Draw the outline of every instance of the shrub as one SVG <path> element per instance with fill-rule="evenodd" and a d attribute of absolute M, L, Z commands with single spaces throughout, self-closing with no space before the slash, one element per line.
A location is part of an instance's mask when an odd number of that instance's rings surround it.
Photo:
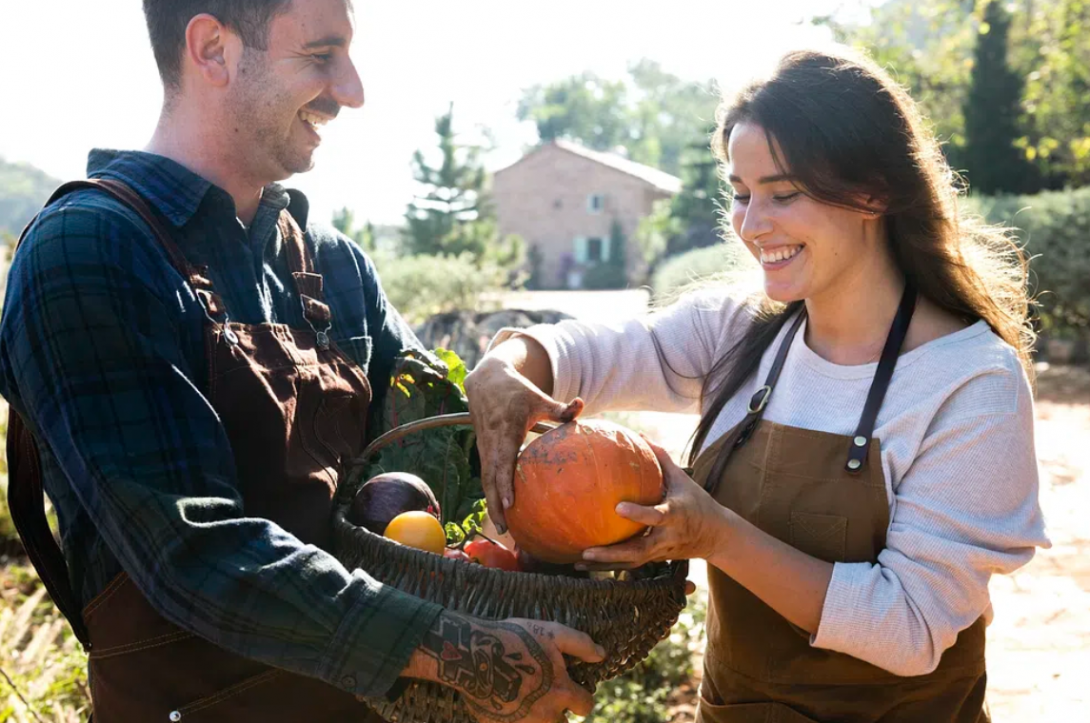
<path fill-rule="evenodd" d="M 1008 196 L 972 198 L 967 201 L 970 210 L 980 214 L 989 222 L 1006 224 L 1014 227 L 1026 253 L 1030 258 L 1030 288 L 1037 297 L 1037 309 L 1043 330 L 1052 336 L 1069 337 L 1085 334 L 1090 328 L 1090 187 L 1069 191 L 1047 192 L 1030 196 Z"/>
<path fill-rule="evenodd" d="M 494 265 L 477 265 L 468 253 L 457 256 L 441 256 L 421 255 L 398 257 L 377 258 L 376 263 L 383 287 L 391 303 L 411 325 L 417 325 L 433 314 L 462 309 L 475 309 L 481 293 L 499 290 L 509 285 L 509 272 Z"/>
<path fill-rule="evenodd" d="M 583 723 L 660 723 L 669 719 L 669 703 L 673 694 L 691 680 L 694 672 L 693 658 L 695 653 L 702 650 L 706 609 L 705 593 L 701 591 L 691 596 L 670 636 L 659 643 L 645 660 L 617 678 L 599 684 L 595 700 L 595 707 Z"/>
<path fill-rule="evenodd" d="M 688 287 L 708 281 L 716 277 L 734 273 L 750 267 L 752 263 L 742 244 L 736 241 L 729 241 L 712 246 L 693 250 L 672 257 L 659 266 L 652 279 L 652 288 L 656 302 L 672 298 Z"/>

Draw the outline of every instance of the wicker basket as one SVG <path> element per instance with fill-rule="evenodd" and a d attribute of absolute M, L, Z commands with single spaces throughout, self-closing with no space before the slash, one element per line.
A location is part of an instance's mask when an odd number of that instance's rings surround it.
<path fill-rule="evenodd" d="M 469 415 L 462 413 L 430 418 L 404 425 L 375 440 L 360 457 L 334 512 L 335 555 L 350 569 L 359 567 L 384 583 L 454 611 L 489 620 L 517 617 L 559 622 L 588 634 L 608 651 L 605 661 L 592 664 L 570 659 L 568 671 L 573 680 L 593 692 L 598 683 L 617 676 L 643 660 L 658 642 L 666 637 L 686 603 L 684 588 L 688 565 L 683 561 L 665 565 L 656 575 L 642 579 L 598 580 L 498 570 L 406 547 L 348 522 L 345 517 L 355 491 L 365 480 L 358 473 L 383 446 L 423 429 L 469 423 Z M 368 699 L 368 703 L 385 719 L 399 723 L 475 723 L 474 719 L 453 689 L 431 682 L 411 681 L 396 700 Z M 533 431 L 548 431 L 549 427 L 540 426 Z"/>

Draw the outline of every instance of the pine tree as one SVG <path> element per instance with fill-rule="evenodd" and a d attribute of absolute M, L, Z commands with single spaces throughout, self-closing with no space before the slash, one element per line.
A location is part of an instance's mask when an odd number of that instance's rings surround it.
<path fill-rule="evenodd" d="M 689 144 L 683 154 L 681 170 L 682 186 L 681 192 L 672 199 L 670 213 L 675 222 L 678 232 L 670 237 L 666 250 L 667 256 L 719 243 L 722 239 L 719 231 L 721 186 L 718 163 L 709 150 L 709 132 L 697 141 Z"/>
<path fill-rule="evenodd" d="M 1015 143 L 1020 136 L 1019 125 L 1023 84 L 1021 78 L 1012 70 L 1008 61 L 1008 37 L 1011 17 L 1000 1 L 991 0 L 985 8 L 977 39 L 968 95 L 964 108 L 966 140 L 964 158 L 970 188 L 975 192 L 988 195 L 999 193 L 1019 193 L 1036 185 L 1035 170 Z"/>
<path fill-rule="evenodd" d="M 333 213 L 332 226 L 352 240 L 363 250 L 368 253 L 373 253 L 376 249 L 374 225 L 367 221 L 361 229 L 355 226 L 354 214 L 349 208 L 345 207 Z"/>
<path fill-rule="evenodd" d="M 485 193 L 486 174 L 480 159 L 480 147 L 458 144 L 453 128 L 453 103 L 447 113 L 436 119 L 435 126 L 441 160 L 438 166 L 431 166 L 420 149 L 414 155 L 412 164 L 415 181 L 427 188 L 425 195 L 416 197 L 406 212 L 405 249 L 409 254 L 458 254 L 468 251 L 477 259 L 484 255 L 487 243 L 495 234 L 492 212 Z"/>

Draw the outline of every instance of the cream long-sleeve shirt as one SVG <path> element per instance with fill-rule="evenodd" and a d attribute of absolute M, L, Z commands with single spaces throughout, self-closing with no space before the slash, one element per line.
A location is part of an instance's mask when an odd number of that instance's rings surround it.
<path fill-rule="evenodd" d="M 1039 502 L 1032 393 L 1016 352 L 981 322 L 916 348 L 900 356 L 876 424 L 890 509 L 887 544 L 875 563 L 836 563 L 812 645 L 849 654 L 902 676 L 931 672 L 959 633 L 982 615 L 991 620 L 988 583 L 992 573 L 1009 573 L 1029 562 L 1037 547 L 1049 546 Z M 522 330 L 501 329 L 492 346 L 520 332 L 538 340 L 549 354 L 554 380 L 554 397 L 563 401 L 582 396 L 588 414 L 610 410 L 700 411 L 700 385 L 716 360 L 740 338 L 751 318 L 748 306 L 726 291 L 698 293 L 646 318 L 613 325 L 569 321 Z M 842 366 L 828 362 L 805 345 L 805 324 L 796 336 L 764 418 L 776 423 L 850 436 L 858 423 L 877 365 Z M 709 445 L 744 418 L 747 403 L 765 379 L 788 324 L 763 357 L 758 373 L 727 404 L 707 438 Z"/>

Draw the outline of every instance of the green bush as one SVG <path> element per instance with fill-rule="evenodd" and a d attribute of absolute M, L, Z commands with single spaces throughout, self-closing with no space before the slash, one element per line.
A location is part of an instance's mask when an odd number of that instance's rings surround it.
<path fill-rule="evenodd" d="M 398 257 L 377 258 L 376 263 L 382 285 L 391 303 L 411 325 L 417 325 L 433 314 L 460 309 L 475 309 L 482 293 L 499 290 L 508 286 L 510 272 L 490 264 L 478 266 L 468 253 L 457 256 L 443 256 L 421 255 Z"/>
<path fill-rule="evenodd" d="M 1090 187 L 1070 191 L 1048 192 L 1030 196 L 1009 196 L 972 198 L 967 201 L 970 210 L 980 214 L 991 223 L 1010 225 L 1017 229 L 1018 238 L 1030 261 L 1030 288 L 1037 298 L 1037 309 L 1043 330 L 1054 337 L 1071 337 L 1086 333 L 1090 328 Z"/>
<path fill-rule="evenodd" d="M 594 708 L 583 723 L 660 723 L 669 719 L 669 704 L 671 695 L 693 678 L 693 654 L 702 650 L 705 627 L 706 601 L 703 591 L 690 597 L 689 604 L 682 613 L 670 636 L 659 643 L 645 660 L 615 679 L 601 683 L 598 687 Z"/>
<path fill-rule="evenodd" d="M 750 263 L 748 254 L 740 242 L 728 241 L 712 246 L 692 250 L 670 258 L 662 264 L 654 274 L 652 280 L 652 288 L 656 301 L 669 299 L 688 287 L 718 276 L 734 272 L 744 268 Z"/>

